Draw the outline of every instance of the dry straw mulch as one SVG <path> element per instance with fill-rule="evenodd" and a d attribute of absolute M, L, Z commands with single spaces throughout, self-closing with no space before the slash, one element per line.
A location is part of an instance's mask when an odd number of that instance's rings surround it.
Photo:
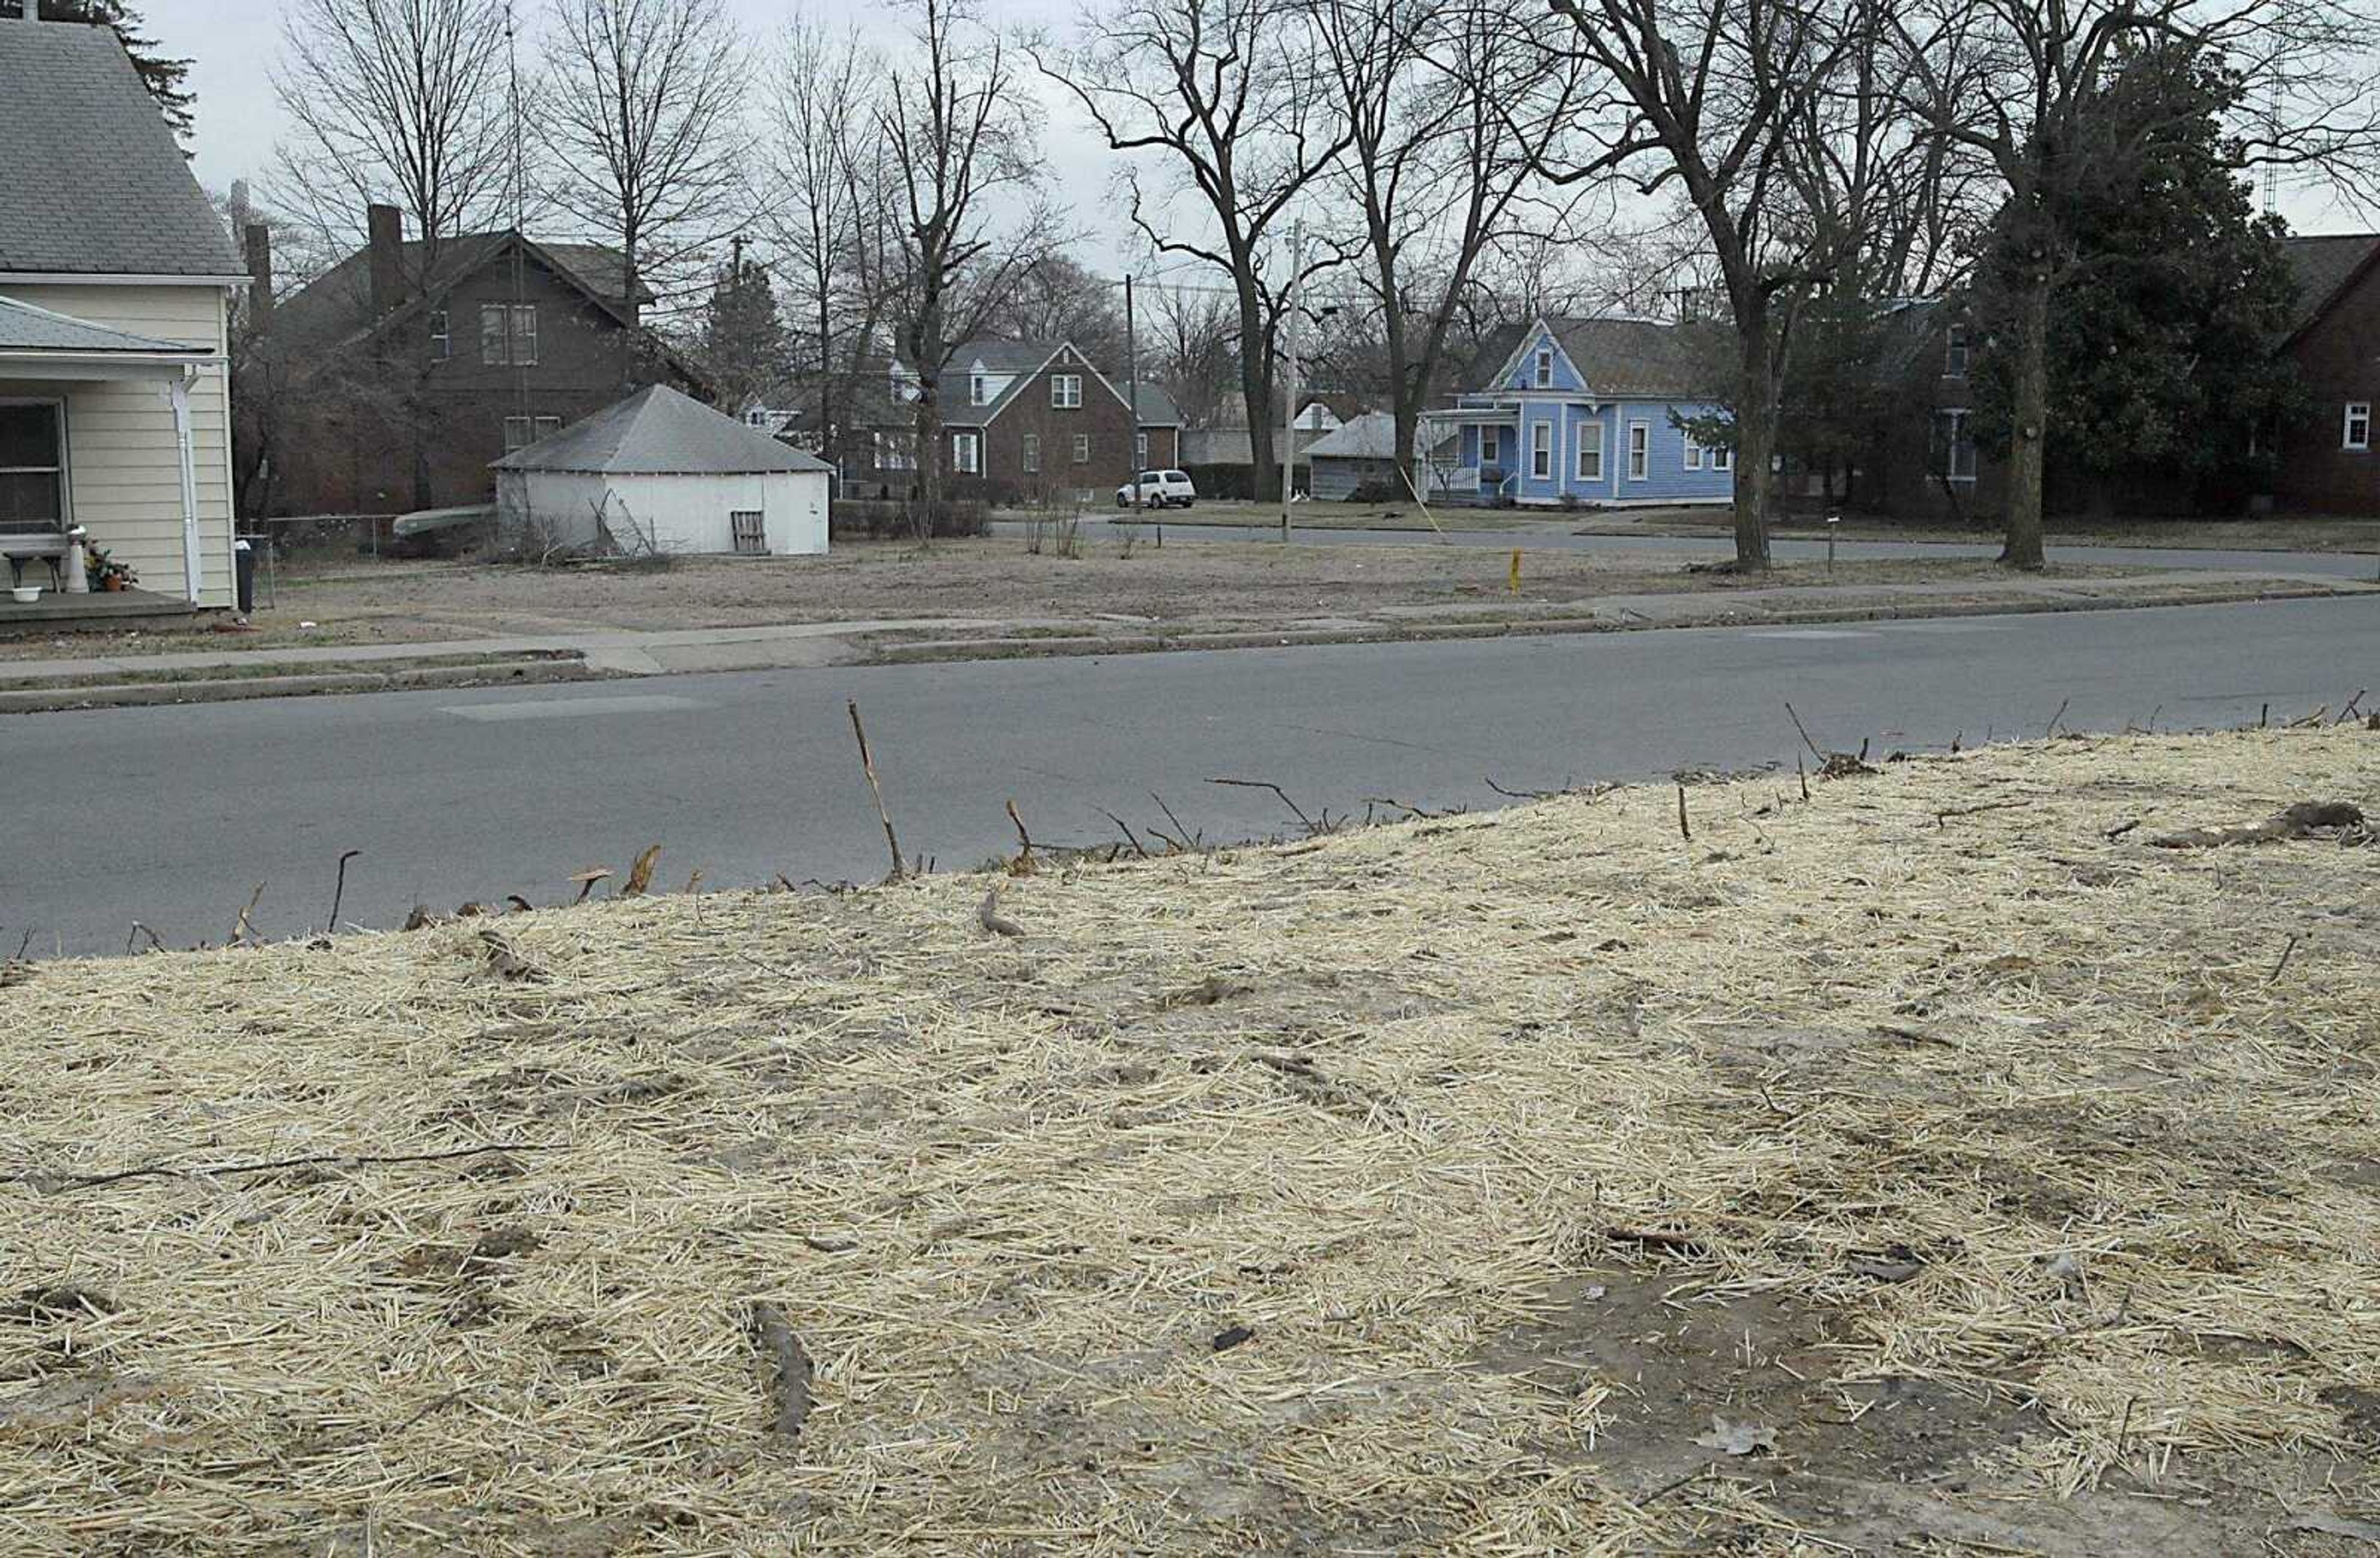
<path fill-rule="evenodd" d="M 306 946 L 42 966 L 0 992 L 0 1547 L 11 1552 L 1626 1551 L 1722 1538 L 1757 1551 L 1863 1538 L 1864 1509 L 1915 1542 L 2025 1548 L 2119 1501 L 2083 1552 L 2168 1516 L 2246 1519 L 2283 1552 L 2354 1543 L 2380 1421 L 2380 854 L 2351 831 L 2219 848 L 2157 849 L 2155 834 L 2258 821 L 2293 801 L 2380 799 L 2380 736 L 2344 731 L 2047 743 L 1894 765 L 1798 791 L 1791 777 L 1693 788 L 1689 843 L 1666 786 L 1259 848 L 1022 878 L 1000 900 L 1022 937 L 984 931 L 980 879 L 941 878 L 834 899 L 751 894 L 645 899 Z M 1892 1410 L 1924 1392 L 1995 1407 L 1929 1448 Z M 1655 1345 L 1665 1326 L 1742 1321 L 1742 1354 Z M 1811 1344 L 1770 1357 L 1753 1320 Z M 1752 1430 L 1683 1430 L 1756 1407 Z"/>

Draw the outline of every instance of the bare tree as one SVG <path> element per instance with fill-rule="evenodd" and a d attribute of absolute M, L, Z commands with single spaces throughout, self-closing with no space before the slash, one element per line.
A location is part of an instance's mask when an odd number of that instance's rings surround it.
<path fill-rule="evenodd" d="M 892 62 L 896 81 L 878 103 L 877 121 L 892 174 L 903 272 L 897 319 L 901 357 L 916 378 L 912 406 L 922 514 L 929 526 L 940 510 L 946 471 L 938 380 L 958 347 L 978 332 L 1011 285 L 1049 249 L 1053 220 L 1037 198 L 1041 176 L 1031 107 L 1002 38 L 983 24 L 971 0 L 906 0 L 912 23 L 906 54 Z M 1008 223 L 1001 219 L 1003 205 L 1017 213 Z"/>
<path fill-rule="evenodd" d="M 1274 447 L 1275 338 L 1292 271 L 1318 272 L 1329 259 L 1268 265 L 1269 251 L 1303 196 L 1348 145 L 1348 132 L 1299 0 L 1116 0 L 1111 8 L 1086 16 L 1075 47 L 1036 56 L 1043 72 L 1070 91 L 1112 151 L 1153 152 L 1171 164 L 1175 189 L 1203 204 L 1212 234 L 1192 237 L 1153 211 L 1136 169 L 1125 173 L 1133 223 L 1160 255 L 1184 256 L 1220 272 L 1232 289 L 1238 312 L 1241 387 L 1247 415 L 1256 491 L 1269 491 L 1279 479 Z"/>
<path fill-rule="evenodd" d="M 833 34 L 816 19 L 797 13 L 783 34 L 773 61 L 765 117 L 770 161 L 761 223 L 775 250 L 794 328 L 793 357 L 801 374 L 811 382 L 820 446 L 832 459 L 847 464 L 856 455 L 857 387 L 863 368 L 878 352 L 900 269 L 892 176 L 880 130 L 878 96 L 886 64 L 864 45 L 856 30 Z"/>
<path fill-rule="evenodd" d="M 1050 254 L 1022 273 L 995 305 L 986 322 L 988 331 L 1022 341 L 1072 341 L 1094 362 L 1112 374 L 1121 375 L 1125 360 L 1125 322 L 1117 281 L 1095 274 L 1064 255 Z"/>
<path fill-rule="evenodd" d="M 2237 0 L 2216 7 L 2187 0 L 1924 0 L 1893 15 L 1907 102 L 1944 148 L 1981 158 L 2003 199 L 1996 264 L 2013 305 L 2011 435 L 2007 466 L 2004 564 L 2031 569 L 2044 566 L 2043 494 L 2049 401 L 2048 328 L 2052 297 L 2076 262 L 2065 213 L 2092 182 L 2116 178 L 2180 116 L 2198 111 L 2195 93 L 2172 93 L 2172 116 L 2141 110 L 2137 92 L 2119 93 L 2119 78 L 2151 53 L 2180 79 L 2218 60 L 2253 86 L 2264 105 L 2259 123 L 2242 127 L 2236 149 L 2241 168 L 2261 164 L 2313 170 L 2368 198 L 2380 125 L 2374 112 L 2368 18 L 2354 5 L 2325 0 Z"/>
<path fill-rule="evenodd" d="M 1145 289 L 1156 339 L 1151 356 L 1145 360 L 1144 374 L 1164 384 L 1188 427 L 1208 427 L 1238 390 L 1236 351 L 1239 335 L 1237 311 L 1231 298 L 1208 286 L 1159 286 Z"/>
<path fill-rule="evenodd" d="M 273 74 L 274 91 L 294 128 L 280 149 L 274 203 L 329 236 L 359 231 L 367 204 L 392 198 L 408 216 L 419 238 L 417 271 L 427 274 L 445 242 L 497 211 L 512 165 L 508 128 L 504 7 L 501 0 L 289 0 L 283 19 L 284 57 Z"/>
<path fill-rule="evenodd" d="M 1535 195 L 1544 188 L 1540 174 L 1581 95 L 1584 72 L 1575 59 L 1541 49 L 1513 29 L 1508 12 L 1463 0 L 1313 0 L 1314 18 L 1350 140 L 1332 176 L 1362 213 L 1363 279 L 1379 306 L 1378 343 L 1386 363 L 1398 470 L 1420 491 L 1413 459 L 1419 418 L 1434 391 L 1439 364 L 1484 257 L 1516 233 L 1521 216 L 1538 237 L 1557 236 L 1564 226 L 1562 209 Z"/>
<path fill-rule="evenodd" d="M 1648 195 L 1674 184 L 1702 225 L 1730 306 L 1736 340 L 1734 533 L 1737 568 L 1765 569 L 1779 385 L 1795 307 L 1843 261 L 1812 222 L 1794 183 L 1791 152 L 1813 102 L 1837 90 L 1843 62 L 1867 45 L 1871 0 L 1550 0 L 1570 24 L 1566 41 L 1605 78 L 1609 93 L 1582 127 L 1598 144 L 1561 175 L 1569 180 L 1645 167 L 1639 185 Z"/>
<path fill-rule="evenodd" d="M 735 134 L 742 90 L 742 41 L 718 0 L 554 0 L 544 48 L 545 79 L 534 117 L 553 164 L 552 199 L 565 213 L 620 249 L 626 298 L 648 287 L 667 304 L 698 293 L 708 271 L 698 261 L 741 221 L 739 138 Z"/>

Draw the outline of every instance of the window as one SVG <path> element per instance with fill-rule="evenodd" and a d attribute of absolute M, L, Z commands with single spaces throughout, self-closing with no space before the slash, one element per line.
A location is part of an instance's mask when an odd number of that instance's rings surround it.
<path fill-rule="evenodd" d="M 2350 402 L 2345 406 L 2342 428 L 2342 448 L 2350 451 L 2368 451 L 2371 445 L 2372 408 L 2369 402 Z"/>
<path fill-rule="evenodd" d="M 1628 433 L 1628 476 L 1631 481 L 1645 481 L 1649 474 L 1649 455 L 1650 425 L 1644 422 L 1630 423 Z"/>
<path fill-rule="evenodd" d="M 1495 427 L 1484 426 L 1479 431 L 1479 463 L 1484 467 L 1500 464 L 1500 430 Z"/>
<path fill-rule="evenodd" d="M 746 410 L 744 420 L 747 426 L 765 429 L 769 426 L 771 415 L 769 410 L 763 408 L 752 408 Z"/>
<path fill-rule="evenodd" d="M 902 433 L 876 431 L 872 436 L 876 468 L 887 471 L 912 470 L 916 469 L 916 461 L 909 436 Z"/>
<path fill-rule="evenodd" d="M 1963 378 L 1968 371 L 1970 359 L 1969 331 L 1965 324 L 1955 323 L 1949 326 L 1946 332 L 1945 376 Z"/>
<path fill-rule="evenodd" d="M 963 432 L 953 434 L 953 469 L 957 473 L 974 475 L 981 473 L 980 448 L 980 435 L 972 432 Z"/>
<path fill-rule="evenodd" d="M 1716 446 L 1706 450 L 1708 466 L 1712 471 L 1726 472 L 1732 470 L 1732 450 L 1725 446 Z"/>
<path fill-rule="evenodd" d="M 536 306 L 532 304 L 483 304 L 480 308 L 482 364 L 528 366 L 538 362 Z"/>
<path fill-rule="evenodd" d="M 1072 461 L 1076 464 L 1087 464 L 1091 457 L 1091 440 L 1089 434 L 1078 433 L 1073 436 Z"/>
<path fill-rule="evenodd" d="M 1135 439 L 1135 464 L 1145 465 L 1148 459 L 1149 450 L 1149 436 L 1145 432 L 1136 432 Z"/>
<path fill-rule="evenodd" d="M 504 437 L 505 449 L 508 453 L 525 447 L 534 441 L 534 420 L 531 417 L 510 416 L 504 419 Z"/>
<path fill-rule="evenodd" d="M 1575 458 L 1575 477 L 1581 481 L 1600 481 L 1604 474 L 1604 437 L 1602 424 L 1594 422 L 1581 424 L 1576 431 L 1579 439 Z"/>
<path fill-rule="evenodd" d="M 1550 347 L 1541 346 L 1536 353 L 1535 369 L 1535 383 L 1536 387 L 1543 388 L 1551 387 L 1553 383 L 1554 353 Z"/>
<path fill-rule="evenodd" d="M 541 440 L 559 432 L 563 424 L 560 416 L 539 416 L 534 419 L 534 435 L 537 440 Z"/>
<path fill-rule="evenodd" d="M 733 550 L 737 554 L 765 554 L 767 551 L 764 511 L 733 510 L 729 513 Z"/>
<path fill-rule="evenodd" d="M 1078 374 L 1058 374 L 1050 377 L 1050 405 L 1056 408 L 1076 408 L 1080 407 L 1082 396 L 1082 377 Z"/>
<path fill-rule="evenodd" d="M 67 517 L 62 406 L 54 401 L 0 401 L 0 529 L 64 529 Z"/>
<path fill-rule="evenodd" d="M 452 354 L 450 315 L 447 310 L 432 310 L 428 317 L 429 343 L 429 355 L 431 361 L 442 361 L 449 359 Z"/>
<path fill-rule="evenodd" d="M 989 399 L 988 389 L 988 382 L 985 375 L 980 372 L 972 372 L 970 376 L 970 404 L 979 407 L 985 405 Z"/>
<path fill-rule="evenodd" d="M 1548 478 L 1551 472 L 1551 423 L 1540 421 L 1531 426 L 1531 476 L 1540 479 Z"/>
<path fill-rule="evenodd" d="M 1968 411 L 1961 409 L 1948 409 L 1937 414 L 1936 468 L 1949 481 L 1971 483 L 1976 480 L 1976 446 L 1967 429 Z"/>
<path fill-rule="evenodd" d="M 1038 434 L 1027 433 L 1023 436 L 1022 444 L 1021 465 L 1023 470 L 1027 473 L 1038 473 L 1040 469 L 1040 442 Z"/>
<path fill-rule="evenodd" d="M 1688 433 L 1683 440 L 1683 469 L 1691 472 L 1699 472 L 1705 469 L 1705 449 Z"/>

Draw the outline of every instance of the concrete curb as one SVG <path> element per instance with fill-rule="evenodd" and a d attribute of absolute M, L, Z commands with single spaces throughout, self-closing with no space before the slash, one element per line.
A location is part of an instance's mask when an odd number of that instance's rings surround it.
<path fill-rule="evenodd" d="M 1735 628 L 2157 608 L 2351 596 L 2374 592 L 2370 587 L 2341 589 L 2307 586 L 2184 596 L 2073 600 L 2037 597 L 2003 603 L 1922 602 L 1860 608 L 1837 606 L 1712 619 L 1676 620 L 1557 617 L 1457 623 L 1388 624 L 1363 629 L 1291 629 L 1223 633 L 1035 639 L 927 640 L 879 646 L 867 663 L 892 664 L 976 660 L 1075 657 L 1175 651 L 1251 649 L 1705 628 Z"/>
<path fill-rule="evenodd" d="M 281 697 L 587 680 L 600 676 L 578 658 L 492 659 L 485 663 L 395 668 L 384 671 L 332 672 L 166 682 L 103 682 L 81 686 L 0 689 L 0 713 L 240 700 Z"/>

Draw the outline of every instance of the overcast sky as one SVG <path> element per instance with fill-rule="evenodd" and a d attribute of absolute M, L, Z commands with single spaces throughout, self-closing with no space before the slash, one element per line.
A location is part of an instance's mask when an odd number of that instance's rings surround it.
<path fill-rule="evenodd" d="M 258 0 L 146 0 L 146 18 L 166 52 L 193 58 L 198 119 L 196 167 L 202 183 L 219 193 L 241 176 L 267 187 L 273 148 L 286 128 L 270 79 L 280 48 L 279 6 Z M 1054 193 L 1072 209 L 1079 260 L 1101 271 L 1118 271 L 1131 247 L 1129 226 L 1110 187 L 1115 162 L 1072 111 L 1045 85 L 1044 146 Z M 1062 29 L 1074 16 L 1077 0 L 983 0 L 987 19 L 1004 29 L 1039 26 Z M 2283 189 L 2281 210 L 2301 231 L 2334 231 L 2360 225 L 2317 192 Z M 784 0 L 726 0 L 727 6 L 756 43 L 766 43 L 793 11 Z M 838 23 L 852 20 L 878 34 L 888 26 L 888 8 L 879 0 L 809 0 L 814 12 Z M 540 0 L 520 0 L 526 58 L 532 55 Z M 1154 176 L 1160 164 L 1143 163 Z"/>
<path fill-rule="evenodd" d="M 272 76 L 281 49 L 279 6 L 256 0 L 147 0 L 143 13 L 165 52 L 192 58 L 198 117 L 195 166 L 201 181 L 211 191 L 226 192 L 233 179 L 246 177 L 266 189 L 274 143 L 286 132 L 286 122 L 273 90 Z M 1075 227 L 1085 236 L 1077 258 L 1104 270 L 1118 268 L 1127 247 L 1128 226 L 1108 188 L 1114 159 L 1045 86 L 1040 94 L 1047 109 L 1042 138 L 1055 194 L 1072 208 Z M 1041 26 L 1062 29 L 1075 16 L 1074 0 L 985 0 L 986 18 L 1004 29 Z M 755 42 L 766 44 L 795 9 L 783 0 L 725 0 L 727 7 Z M 875 0 L 811 0 L 810 11 L 840 26 L 853 19 L 874 33 L 886 28 L 888 7 Z M 540 0 L 519 0 L 524 63 L 533 58 Z"/>

